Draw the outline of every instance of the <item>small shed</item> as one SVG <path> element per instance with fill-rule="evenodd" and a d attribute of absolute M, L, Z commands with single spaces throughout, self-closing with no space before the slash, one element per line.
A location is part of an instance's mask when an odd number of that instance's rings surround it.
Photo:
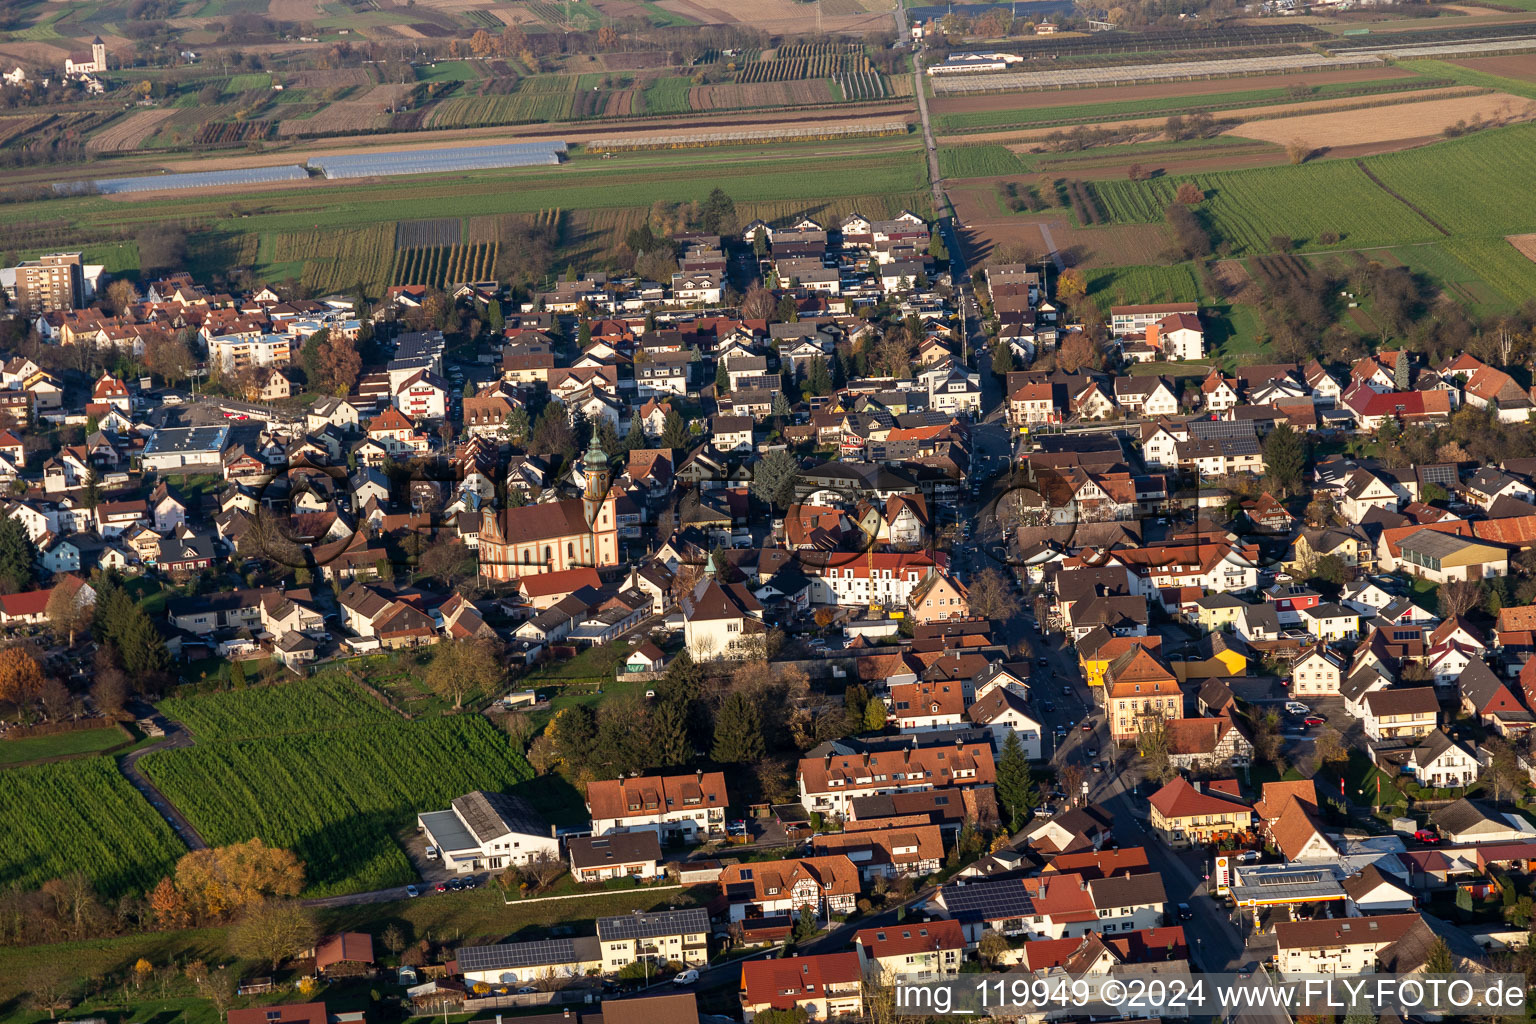
<path fill-rule="evenodd" d="M 665 653 L 654 643 L 646 642 L 632 652 L 628 657 L 625 664 L 626 673 L 659 672 L 664 668 L 666 661 Z"/>
<path fill-rule="evenodd" d="M 374 968 L 374 957 L 372 939 L 369 934 L 360 932 L 345 932 L 323 938 L 317 945 L 315 951 L 315 972 L 330 977 L 352 977 L 371 974 Z"/>

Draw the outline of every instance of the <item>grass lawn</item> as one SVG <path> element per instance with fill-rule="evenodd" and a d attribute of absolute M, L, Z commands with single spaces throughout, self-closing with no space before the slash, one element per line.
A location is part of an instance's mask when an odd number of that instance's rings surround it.
<path fill-rule="evenodd" d="M 226 930 L 211 928 L 175 932 L 132 935 L 119 938 L 50 945 L 0 948 L 0 1023 L 23 1024 L 49 1020 L 49 1014 L 31 1009 L 22 998 L 31 985 L 44 976 L 59 979 L 67 991 L 77 996 L 84 979 L 125 975 L 140 956 L 160 967 L 170 962 L 198 959 L 216 963 L 226 955 Z M 120 1000 L 91 1000 L 75 1010 L 117 1009 L 123 1021 L 177 1020 L 178 1024 L 218 1024 L 219 1016 L 204 1000 L 187 999 L 149 1000 L 126 1008 Z M 178 1010 L 175 1016 L 162 1016 L 155 1011 Z"/>
<path fill-rule="evenodd" d="M 1230 370 L 1243 365 L 1264 361 L 1268 356 L 1257 315 L 1251 308 L 1241 305 L 1215 307 L 1218 315 L 1207 322 L 1207 352 L 1216 357 Z"/>
<path fill-rule="evenodd" d="M 559 685 L 563 681 L 600 679 L 611 682 L 617 670 L 627 659 L 635 648 L 627 643 L 593 645 L 571 658 L 541 667 L 523 678 L 522 682 L 531 687 L 546 685 Z"/>
<path fill-rule="evenodd" d="M 98 753 L 133 742 L 132 737 L 120 724 L 108 728 L 85 730 L 11 740 L 0 742 L 0 768 L 43 759 L 58 759 Z"/>
<path fill-rule="evenodd" d="M 635 910 L 673 909 L 705 904 L 718 893 L 718 886 L 706 885 L 655 892 L 637 890 L 593 896 L 585 900 L 506 904 L 498 887 L 489 886 L 463 892 L 431 893 L 415 900 L 337 908 L 320 913 L 320 926 L 326 931 L 359 930 L 378 935 L 391 923 L 398 924 L 409 937 L 431 937 L 436 941 L 464 944 L 595 934 L 595 922 L 598 917 L 625 915 Z"/>
<path fill-rule="evenodd" d="M 158 580 L 148 577 L 138 577 L 124 582 L 123 586 L 136 603 L 142 607 L 149 616 L 157 619 L 164 616 L 166 602 L 172 594 L 168 593 Z"/>
<path fill-rule="evenodd" d="M 480 76 L 475 66 L 469 61 L 440 61 L 433 64 L 417 66 L 416 70 L 417 80 L 428 82 L 464 81 L 477 80 Z"/>

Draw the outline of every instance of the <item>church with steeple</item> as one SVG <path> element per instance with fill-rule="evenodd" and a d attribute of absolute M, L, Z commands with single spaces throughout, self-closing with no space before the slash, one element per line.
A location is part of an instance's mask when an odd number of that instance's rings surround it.
<path fill-rule="evenodd" d="M 93 39 L 89 56 L 83 53 L 73 54 L 66 57 L 64 71 L 67 78 L 103 73 L 107 71 L 107 51 L 103 41 L 99 36 Z"/>
<path fill-rule="evenodd" d="M 522 577 L 577 568 L 615 566 L 620 564 L 616 507 L 617 493 L 613 488 L 607 456 L 594 441 L 580 461 L 583 480 L 583 497 L 499 510 L 483 509 L 477 544 L 481 576 L 497 582 L 513 581 Z"/>

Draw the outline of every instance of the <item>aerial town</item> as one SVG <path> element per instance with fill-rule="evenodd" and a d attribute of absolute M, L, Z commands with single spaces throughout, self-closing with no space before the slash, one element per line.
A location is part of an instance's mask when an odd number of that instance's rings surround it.
<path fill-rule="evenodd" d="M 1536 11 L 1527 3 L 1137 3 L 1107 10 L 1066 0 L 922 7 L 886 0 L 777 0 L 740 15 L 690 2 L 93 0 L 0 8 L 0 815 L 0 1024 L 791 1024 L 975 1019 L 907 1007 L 901 986 L 964 976 L 1166 983 L 1222 974 L 1274 985 L 1314 975 L 1536 975 Z M 1182 1015 L 1066 1009 L 1012 1016 L 1036 1024 Z M 1325 1024 L 1278 1007 L 1251 1024 Z"/>

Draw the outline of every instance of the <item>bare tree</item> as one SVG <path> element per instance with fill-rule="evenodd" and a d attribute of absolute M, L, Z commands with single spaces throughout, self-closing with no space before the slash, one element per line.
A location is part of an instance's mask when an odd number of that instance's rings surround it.
<path fill-rule="evenodd" d="M 296 901 L 265 901 L 252 907 L 231 930 L 229 937 L 231 951 L 240 956 L 270 963 L 274 972 L 285 961 L 300 954 L 314 944 L 317 934 L 317 927 L 312 913 Z"/>
<path fill-rule="evenodd" d="M 546 853 L 533 857 L 523 868 L 522 873 L 538 891 L 547 890 L 566 872 L 565 862 Z"/>
<path fill-rule="evenodd" d="M 60 978 L 52 971 L 46 968 L 39 968 L 30 978 L 27 984 L 29 1002 L 35 1010 L 48 1012 L 50 1020 L 56 1019 L 56 1011 L 61 1008 L 67 1008 L 66 990 Z"/>
<path fill-rule="evenodd" d="M 1468 580 L 1458 580 L 1442 584 L 1438 591 L 1439 610 L 1443 618 L 1451 618 L 1462 615 L 1477 605 L 1481 601 L 1482 591 L 1479 583 Z"/>
<path fill-rule="evenodd" d="M 1006 621 L 1019 613 L 1019 602 L 1002 572 L 995 568 L 987 568 L 976 573 L 969 586 L 967 604 L 970 615 Z"/>

